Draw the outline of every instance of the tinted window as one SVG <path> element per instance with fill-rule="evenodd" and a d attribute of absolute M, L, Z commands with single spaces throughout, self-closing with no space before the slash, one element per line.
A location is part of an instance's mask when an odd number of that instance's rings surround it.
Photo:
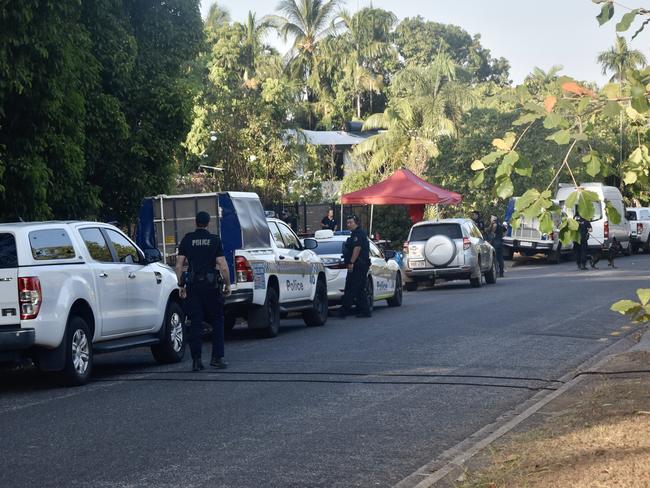
<path fill-rule="evenodd" d="M 283 248 L 286 246 L 285 245 L 277 225 L 273 222 L 269 222 L 268 224 L 273 238 L 277 247 L 279 248 Z"/>
<path fill-rule="evenodd" d="M 463 236 L 460 225 L 455 223 L 443 223 L 439 224 L 435 224 L 413 227 L 409 241 L 425 241 L 436 235 L 444 235 L 452 239 L 462 239 Z"/>
<path fill-rule="evenodd" d="M 292 249 L 298 250 L 302 247 L 299 240 L 295 235 L 286 225 L 278 224 L 283 239 L 285 243 L 287 248 Z"/>
<path fill-rule="evenodd" d="M 39 260 L 46 260 L 67 259 L 74 258 L 76 253 L 67 232 L 63 229 L 47 229 L 30 232 L 29 239 L 34 259 Z"/>
<path fill-rule="evenodd" d="M 339 240 L 333 241 L 318 241 L 318 247 L 313 251 L 317 254 L 322 255 L 338 255 L 342 254 L 342 251 L 344 242 Z"/>
<path fill-rule="evenodd" d="M 17 254 L 15 240 L 14 236 L 11 234 L 5 233 L 0 235 L 0 268 L 14 268 L 18 266 Z"/>
<path fill-rule="evenodd" d="M 138 262 L 139 258 L 137 250 L 129 240 L 121 234 L 111 229 L 106 229 L 109 238 L 112 242 L 119 261 L 125 263 L 131 263 Z"/>
<path fill-rule="evenodd" d="M 102 233 L 98 228 L 92 228 L 90 229 L 84 229 L 80 230 L 80 234 L 93 260 L 101 262 L 112 262 L 113 260 L 111 253 Z"/>
<path fill-rule="evenodd" d="M 638 219 L 637 218 L 636 211 L 627 211 L 626 214 L 626 219 L 629 220 L 640 220 Z"/>

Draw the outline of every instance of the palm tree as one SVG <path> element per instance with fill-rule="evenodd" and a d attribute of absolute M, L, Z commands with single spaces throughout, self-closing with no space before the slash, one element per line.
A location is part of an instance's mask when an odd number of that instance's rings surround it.
<path fill-rule="evenodd" d="M 228 11 L 226 8 L 219 6 L 217 2 L 213 2 L 209 9 L 207 18 L 205 22 L 205 25 L 208 30 L 214 32 L 222 26 L 229 23 L 231 19 Z"/>
<path fill-rule="evenodd" d="M 311 69 L 317 52 L 318 45 L 331 31 L 330 20 L 340 0 L 282 0 L 275 9 L 283 15 L 273 15 L 266 18 L 277 30 L 285 42 L 289 37 L 293 38 L 290 67 L 295 74 L 299 74 L 309 79 L 312 75 Z"/>
<path fill-rule="evenodd" d="M 546 87 L 558 79 L 558 73 L 565 68 L 561 65 L 553 65 L 547 72 L 538 67 L 534 67 L 532 72 L 525 77 L 524 84 L 529 87 L 534 95 L 538 94 L 543 91 L 545 87 Z"/>
<path fill-rule="evenodd" d="M 383 129 L 377 134 L 355 147 L 358 154 L 368 157 L 368 170 L 374 174 L 388 172 L 403 166 L 409 167 L 414 173 L 422 175 L 430 158 L 436 157 L 439 153 L 437 142 L 440 137 L 452 137 L 457 135 L 463 112 L 473 99 L 466 87 L 456 81 L 455 66 L 449 56 L 441 51 L 428 67 L 413 66 L 407 67 L 395 77 L 392 88 L 393 96 L 387 109 L 382 114 L 375 114 L 368 118 L 364 125 L 364 130 Z"/>
<path fill-rule="evenodd" d="M 596 59 L 602 66 L 602 74 L 606 75 L 611 72 L 613 73 L 609 81 L 613 82 L 617 80 L 623 85 L 625 74 L 628 70 L 634 70 L 647 64 L 646 58 L 641 51 L 629 49 L 626 39 L 623 37 L 617 37 L 616 44 L 608 50 L 600 53 Z"/>
<path fill-rule="evenodd" d="M 264 49 L 263 40 L 271 27 L 271 23 L 267 19 L 257 20 L 255 12 L 249 11 L 247 19 L 245 23 L 240 25 L 243 35 L 243 40 L 245 51 L 245 62 L 244 80 L 252 79 L 256 71 L 256 60 L 259 53 Z"/>
<path fill-rule="evenodd" d="M 630 70 L 634 70 L 647 64 L 645 56 L 639 50 L 630 50 L 625 37 L 617 37 L 616 44 L 607 51 L 602 52 L 598 55 L 597 60 L 602 66 L 602 74 L 606 76 L 609 72 L 613 73 L 609 81 L 612 82 L 619 80 L 619 97 L 622 97 L 622 92 L 626 73 Z M 619 168 L 623 166 L 623 128 L 624 120 L 622 112 L 619 116 Z"/>

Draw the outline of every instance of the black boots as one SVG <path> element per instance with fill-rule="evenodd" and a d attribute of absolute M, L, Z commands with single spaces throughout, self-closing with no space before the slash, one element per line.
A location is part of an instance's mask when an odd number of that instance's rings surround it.
<path fill-rule="evenodd" d="M 219 369 L 225 369 L 227 368 L 227 364 L 224 360 L 223 358 L 212 357 L 210 364 L 210 366 Z"/>
<path fill-rule="evenodd" d="M 204 367 L 202 363 L 201 358 L 195 358 L 194 360 L 193 358 L 192 371 L 197 372 L 195 371 L 200 371 L 204 369 Z"/>

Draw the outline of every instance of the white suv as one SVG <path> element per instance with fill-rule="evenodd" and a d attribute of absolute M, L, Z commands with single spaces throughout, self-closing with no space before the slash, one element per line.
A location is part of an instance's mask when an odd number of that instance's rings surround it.
<path fill-rule="evenodd" d="M 175 273 L 171 268 L 158 262 L 161 258 L 159 250 L 148 250 L 146 255 L 120 230 L 110 225 L 94 222 L 35 222 L 0 225 L 0 361 L 12 361 L 29 356 L 42 371 L 60 371 L 63 381 L 69 385 L 80 385 L 88 381 L 92 372 L 93 354 L 149 345 L 156 360 L 163 363 L 181 361 L 184 354 L 184 314 L 180 302 Z"/>
<path fill-rule="evenodd" d="M 497 275 L 495 250 L 483 237 L 471 219 L 445 219 L 436 221 L 426 221 L 415 224 L 410 231 L 408 241 L 404 243 L 405 273 L 406 277 L 405 286 L 408 291 L 416 290 L 420 282 L 434 283 L 438 277 L 446 280 L 469 279 L 472 287 L 481 287 L 483 275 L 489 284 L 496 283 Z"/>

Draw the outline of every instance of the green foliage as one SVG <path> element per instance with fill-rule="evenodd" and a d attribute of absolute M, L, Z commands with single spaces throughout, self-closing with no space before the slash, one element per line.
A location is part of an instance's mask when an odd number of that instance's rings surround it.
<path fill-rule="evenodd" d="M 637 296 L 640 301 L 626 300 L 621 300 L 615 303 L 611 306 L 611 310 L 630 317 L 633 323 L 645 323 L 650 322 L 650 306 L 648 303 L 650 300 L 650 289 L 637 289 Z"/>

